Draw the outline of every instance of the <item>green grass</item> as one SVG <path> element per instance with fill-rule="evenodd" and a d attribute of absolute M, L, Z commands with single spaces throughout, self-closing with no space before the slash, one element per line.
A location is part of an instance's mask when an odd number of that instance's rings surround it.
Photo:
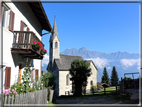
<path fill-rule="evenodd" d="M 51 102 L 46 103 L 48 104 L 59 104 L 55 101 Z"/>
<path fill-rule="evenodd" d="M 116 93 L 116 87 L 114 86 L 115 87 L 110 87 L 106 88 L 106 94 L 104 94 L 104 90 L 102 90 L 98 92 L 94 93 L 95 94 L 93 95 L 93 93 L 89 93 L 85 95 L 79 96 L 64 96 L 57 98 L 60 99 L 75 99 L 79 98 L 82 99 L 93 96 L 96 96 L 100 97 L 98 96 L 104 96 L 113 94 L 114 96 Z"/>

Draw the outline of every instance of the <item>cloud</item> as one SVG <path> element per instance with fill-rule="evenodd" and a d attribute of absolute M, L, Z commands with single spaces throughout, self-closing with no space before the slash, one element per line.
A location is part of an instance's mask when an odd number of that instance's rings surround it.
<path fill-rule="evenodd" d="M 111 67 L 107 67 L 108 70 L 112 68 Z"/>
<path fill-rule="evenodd" d="M 42 66 L 47 65 L 48 65 L 49 61 L 49 56 L 46 54 L 45 54 L 43 59 L 42 62 Z"/>
<path fill-rule="evenodd" d="M 107 62 L 111 62 L 110 61 L 106 59 L 102 59 L 98 57 L 97 58 L 93 58 L 85 59 L 86 60 L 92 60 L 97 67 L 101 69 L 104 69 L 102 68 L 107 67 L 105 66 L 110 64 Z M 109 68 L 109 67 L 108 66 L 108 68 Z"/>
<path fill-rule="evenodd" d="M 132 65 L 137 65 L 139 68 L 140 64 L 139 61 L 140 63 L 140 59 L 123 59 L 119 62 L 121 62 L 121 67 L 122 65 L 124 70 L 125 68 L 125 70 L 129 67 L 134 66 Z"/>

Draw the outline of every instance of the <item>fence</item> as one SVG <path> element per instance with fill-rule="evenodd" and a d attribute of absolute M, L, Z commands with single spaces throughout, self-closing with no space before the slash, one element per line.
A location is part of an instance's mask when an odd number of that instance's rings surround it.
<path fill-rule="evenodd" d="M 7 99 L 7 95 L 4 100 L 4 105 L 9 104 L 7 105 L 11 104 L 9 105 L 16 104 L 22 104 L 20 105 L 29 104 L 47 104 L 47 89 L 43 89 L 45 90 L 41 90 L 33 92 L 26 93 L 15 96 L 15 99 L 13 94 L 12 99 L 10 95 Z"/>

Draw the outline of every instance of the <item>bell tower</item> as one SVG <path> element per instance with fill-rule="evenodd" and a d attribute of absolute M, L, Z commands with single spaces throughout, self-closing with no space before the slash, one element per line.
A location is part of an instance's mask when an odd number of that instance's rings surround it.
<path fill-rule="evenodd" d="M 56 22 L 56 14 L 54 18 L 54 23 L 52 33 L 50 37 L 49 44 L 49 63 L 52 63 L 53 66 L 54 59 L 59 59 L 60 57 L 60 41 L 58 35 L 57 27 Z"/>

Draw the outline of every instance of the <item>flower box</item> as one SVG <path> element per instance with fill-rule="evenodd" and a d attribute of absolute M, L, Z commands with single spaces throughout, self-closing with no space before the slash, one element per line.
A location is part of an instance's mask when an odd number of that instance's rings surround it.
<path fill-rule="evenodd" d="M 36 51 L 38 51 L 41 47 L 42 49 L 42 46 L 40 42 L 33 42 L 32 48 Z"/>
<path fill-rule="evenodd" d="M 43 48 L 41 48 L 40 54 L 43 55 L 45 55 L 47 52 L 48 51 Z"/>
<path fill-rule="evenodd" d="M 32 45 L 32 49 L 35 49 L 33 50 L 38 51 L 39 49 L 40 48 L 36 48 L 35 45 Z"/>
<path fill-rule="evenodd" d="M 42 55 L 46 54 L 42 51 L 40 51 L 40 54 Z"/>

